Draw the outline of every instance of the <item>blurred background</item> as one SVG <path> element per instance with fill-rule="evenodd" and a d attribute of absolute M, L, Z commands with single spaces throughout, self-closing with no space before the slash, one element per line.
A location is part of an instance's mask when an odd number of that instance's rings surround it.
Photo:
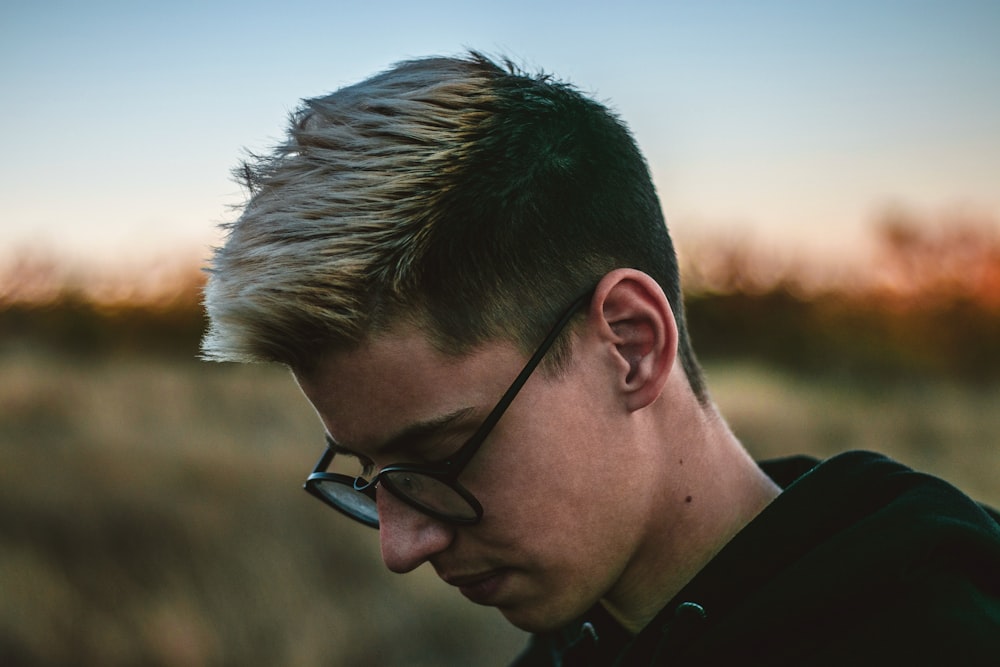
<path fill-rule="evenodd" d="M 682 258 L 691 328 L 717 404 L 756 457 L 872 448 L 944 477 L 980 500 L 1000 506 L 1000 70 L 1000 5 L 990 1 L 681 2 L 511 2 L 491 7 L 453 1 L 357 3 L 172 2 L 12 2 L 0 5 L 0 330 L 0 659 L 3 665 L 504 665 L 525 640 L 493 611 L 472 606 L 425 568 L 403 578 L 383 571 L 375 532 L 341 521 L 299 489 L 322 447 L 320 426 L 284 369 L 199 362 L 201 266 L 244 196 L 227 175 L 244 154 L 273 146 L 298 99 L 331 91 L 406 58 L 474 48 L 554 73 L 611 105 L 632 128 L 648 159 Z"/>

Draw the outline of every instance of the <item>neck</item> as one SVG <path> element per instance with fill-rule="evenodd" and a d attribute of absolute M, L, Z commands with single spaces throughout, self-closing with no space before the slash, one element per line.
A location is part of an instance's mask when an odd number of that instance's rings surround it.
<path fill-rule="evenodd" d="M 648 429 L 648 434 L 657 440 L 660 478 L 650 494 L 646 537 L 616 585 L 601 602 L 628 632 L 637 633 L 745 526 L 779 494 L 780 490 L 757 466 L 713 406 L 703 406 L 691 397 L 684 410 L 677 411 L 678 401 L 659 401 L 660 406 L 671 405 L 670 419 L 652 420 L 658 426 Z"/>

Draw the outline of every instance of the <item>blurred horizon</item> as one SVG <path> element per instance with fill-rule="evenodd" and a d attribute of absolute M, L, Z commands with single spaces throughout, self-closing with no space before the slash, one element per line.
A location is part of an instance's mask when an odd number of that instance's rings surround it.
<path fill-rule="evenodd" d="M 925 296 L 929 286 L 948 298 L 970 298 L 986 303 L 1000 303 L 1000 219 L 957 207 L 937 217 L 922 216 L 910 208 L 898 207 L 884 209 L 880 218 L 872 220 L 854 258 L 822 257 L 781 247 L 750 233 L 727 233 L 717 229 L 675 238 L 686 294 L 747 292 L 762 293 L 779 286 L 792 289 L 806 298 L 823 293 L 878 291 Z M 105 305 L 138 306 L 164 304 L 197 290 L 211 259 L 211 250 L 162 251 L 156 255 L 133 257 L 117 263 L 72 257 L 45 246 L 26 246 L 0 253 L 0 308 L 13 304 L 42 305 L 70 297 Z"/>
<path fill-rule="evenodd" d="M 959 212 L 937 219 L 921 218 L 904 209 L 889 211 L 871 227 L 872 261 L 866 265 L 835 263 L 819 266 L 803 256 L 784 254 L 739 236 L 703 236 L 678 246 L 688 323 L 696 351 L 707 359 L 764 363 L 804 377 L 833 375 L 862 386 L 920 379 L 1000 386 L 1000 352 L 994 342 L 1000 339 L 1000 221 Z M 73 268 L 43 253 L 27 253 L 0 267 L 0 346 L 35 347 L 57 356 L 147 354 L 194 359 L 206 324 L 200 295 L 206 278 L 204 262 L 189 256 L 168 257 L 154 264 L 99 269 Z"/>

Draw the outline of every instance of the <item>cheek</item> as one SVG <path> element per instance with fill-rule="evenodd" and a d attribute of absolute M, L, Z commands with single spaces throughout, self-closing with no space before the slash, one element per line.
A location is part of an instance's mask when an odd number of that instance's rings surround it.
<path fill-rule="evenodd" d="M 481 491 L 485 511 L 492 521 L 519 537 L 543 534 L 548 543 L 586 539 L 586 535 L 607 534 L 609 521 L 618 521 L 625 504 L 622 496 L 629 493 L 630 480 L 623 467 L 624 458 L 616 450 L 610 431 L 611 418 L 587 409 L 579 391 L 551 391 L 539 396 L 526 395 L 524 403 L 514 405 L 507 421 L 501 420 L 494 433 L 495 439 L 487 444 L 482 468 L 476 470 L 476 485 Z"/>
<path fill-rule="evenodd" d="M 549 495 L 561 494 L 573 498 L 599 496 L 608 490 L 607 480 L 614 475 L 623 459 L 616 447 L 612 415 L 605 402 L 593 399 L 581 389 L 571 386 L 558 392 L 552 391 L 532 401 L 518 421 L 512 424 L 511 440 L 517 443 L 517 459 L 525 465 L 519 467 L 526 479 L 537 483 Z"/>
<path fill-rule="evenodd" d="M 504 470 L 498 484 L 489 488 L 491 498 L 484 503 L 486 516 L 482 525 L 484 544 L 493 548 L 499 563 L 515 567 L 520 574 L 523 596 L 517 609 L 504 610 L 510 620 L 521 627 L 549 627 L 554 620 L 564 623 L 582 614 L 619 580 L 637 543 L 637 522 L 627 515 L 627 506 L 606 481 L 600 464 L 591 466 L 584 456 L 552 456 L 527 453 L 517 463 Z"/>

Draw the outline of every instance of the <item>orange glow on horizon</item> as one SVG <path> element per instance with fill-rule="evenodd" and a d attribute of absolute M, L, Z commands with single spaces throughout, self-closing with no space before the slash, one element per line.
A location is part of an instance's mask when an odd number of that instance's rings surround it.
<path fill-rule="evenodd" d="M 745 236 L 717 233 L 678 243 L 685 289 L 692 295 L 743 293 L 752 296 L 782 290 L 807 300 L 821 294 L 835 293 L 862 299 L 875 299 L 893 307 L 920 308 L 960 299 L 989 310 L 1000 310 L 1000 222 L 987 216 L 957 211 L 930 219 L 899 208 L 885 212 L 871 228 L 874 262 L 848 261 L 841 257 L 819 257 L 762 245 Z M 13 253 L 0 268 L 0 308 L 20 304 L 42 307 L 68 302 L 87 302 L 104 309 L 138 306 L 160 309 L 199 307 L 204 261 L 186 253 L 138 264 L 88 266 L 79 261 L 70 262 L 42 249 Z"/>

